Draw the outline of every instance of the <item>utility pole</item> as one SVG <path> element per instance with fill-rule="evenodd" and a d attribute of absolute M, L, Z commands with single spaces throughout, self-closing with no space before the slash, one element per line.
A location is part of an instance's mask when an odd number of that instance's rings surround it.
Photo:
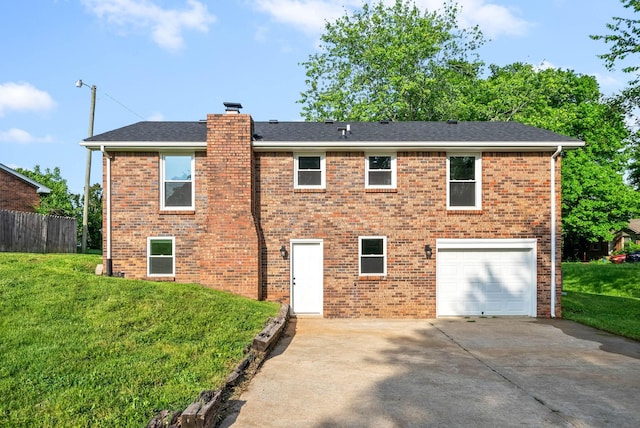
<path fill-rule="evenodd" d="M 81 252 L 86 254 L 87 246 L 88 224 L 88 212 L 90 188 L 90 177 L 92 158 L 92 153 L 91 149 L 87 148 L 87 154 L 85 178 L 84 195 L 83 217 L 82 222 L 82 231 Z M 96 94 L 97 89 L 95 85 L 90 86 L 91 91 L 91 101 L 90 116 L 88 138 L 93 137 L 94 118 L 95 114 Z M 84 86 L 90 87 L 79 79 L 76 83 L 76 87 L 80 88 Z"/>

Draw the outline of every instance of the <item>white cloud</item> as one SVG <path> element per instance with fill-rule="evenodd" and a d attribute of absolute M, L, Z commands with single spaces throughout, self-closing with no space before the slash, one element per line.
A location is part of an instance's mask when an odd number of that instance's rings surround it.
<path fill-rule="evenodd" d="M 164 116 L 162 113 L 158 112 L 155 112 L 148 116 L 149 117 L 145 120 L 150 121 L 165 121 Z"/>
<path fill-rule="evenodd" d="M 22 83 L 9 82 L 0 84 L 0 116 L 2 116 L 8 111 L 46 111 L 55 107 L 55 103 L 51 97 L 47 92 L 38 89 L 28 83 Z"/>
<path fill-rule="evenodd" d="M 625 87 L 627 82 L 624 77 L 618 74 L 610 73 L 606 74 L 595 72 L 593 75 L 599 83 L 601 92 L 607 95 L 610 95 L 620 91 Z"/>
<path fill-rule="evenodd" d="M 12 128 L 7 131 L 0 131 L 0 142 L 13 143 L 23 144 L 34 143 L 48 143 L 53 142 L 53 138 L 51 136 L 41 137 L 34 137 L 28 132 L 24 130 L 15 128 Z"/>
<path fill-rule="evenodd" d="M 214 15 L 209 13 L 205 4 L 195 0 L 186 0 L 189 7 L 183 10 L 175 9 L 164 9 L 149 0 L 82 0 L 86 7 L 93 13 L 102 19 L 121 28 L 136 27 L 150 32 L 152 40 L 162 48 L 172 51 L 180 50 L 184 45 L 183 30 L 193 30 L 206 33 L 210 26 L 216 19 Z"/>
<path fill-rule="evenodd" d="M 327 21 L 333 21 L 345 14 L 345 7 L 358 7 L 363 3 L 359 0 L 256 0 L 253 3 L 257 9 L 270 15 L 274 21 L 292 26 L 308 35 L 316 35 L 322 32 Z"/>
<path fill-rule="evenodd" d="M 459 17 L 459 22 L 462 28 L 478 25 L 483 34 L 490 39 L 499 37 L 504 35 L 509 36 L 521 36 L 526 34 L 533 25 L 533 24 L 515 15 L 514 10 L 504 6 L 496 4 L 486 0 L 460 0 L 461 11 Z"/>
<path fill-rule="evenodd" d="M 257 9 L 270 15 L 275 22 L 290 25 L 308 35 L 315 36 L 323 32 L 326 21 L 332 22 L 345 14 L 345 8 L 351 11 L 362 6 L 362 1 L 358 0 L 254 0 L 253 4 Z M 461 9 L 458 18 L 462 28 L 478 25 L 485 35 L 490 38 L 495 38 L 502 35 L 517 36 L 525 34 L 530 28 L 532 24 L 521 18 L 517 17 L 512 9 L 499 5 L 488 0 L 457 0 Z M 416 5 L 423 10 L 439 10 L 445 4 L 445 0 L 416 0 Z M 396 0 L 384 0 L 385 4 L 392 5 Z"/>

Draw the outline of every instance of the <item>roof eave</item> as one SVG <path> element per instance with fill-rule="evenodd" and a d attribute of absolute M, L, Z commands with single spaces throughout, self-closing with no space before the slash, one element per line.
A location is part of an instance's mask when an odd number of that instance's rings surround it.
<path fill-rule="evenodd" d="M 206 151 L 207 145 L 206 141 L 187 142 L 173 141 L 169 142 L 149 141 L 82 141 L 80 145 L 90 150 L 111 151 L 162 151 L 171 150 Z"/>
<path fill-rule="evenodd" d="M 405 151 L 489 151 L 527 152 L 554 151 L 560 146 L 564 149 L 569 150 L 583 147 L 585 143 L 580 141 L 543 141 L 539 142 L 523 141 L 492 141 L 472 142 L 450 141 L 427 141 L 405 142 L 387 141 L 381 142 L 363 141 L 353 142 L 343 140 L 328 142 L 300 142 L 278 141 L 252 141 L 253 150 L 257 152 L 273 152 L 310 151 L 368 151 L 372 150 Z"/>
<path fill-rule="evenodd" d="M 582 141 L 561 141 L 557 142 L 549 141 L 536 142 L 510 141 L 499 142 L 491 141 L 473 142 L 445 141 L 351 141 L 340 140 L 340 141 L 317 142 L 283 141 L 252 141 L 253 151 L 260 152 L 323 151 L 368 151 L 372 150 L 405 151 L 492 151 L 530 152 L 555 151 L 559 145 L 567 150 L 574 149 L 584 146 Z M 79 144 L 91 150 L 118 151 L 155 151 L 178 150 L 206 151 L 207 147 L 206 141 L 194 142 L 122 141 L 116 142 L 96 141 L 84 141 Z"/>

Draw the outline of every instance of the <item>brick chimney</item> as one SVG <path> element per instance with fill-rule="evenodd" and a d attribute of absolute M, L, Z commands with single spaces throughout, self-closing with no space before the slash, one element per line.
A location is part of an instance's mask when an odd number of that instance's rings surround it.
<path fill-rule="evenodd" d="M 239 113 L 240 104 L 224 103 L 228 111 L 224 114 L 208 114 L 207 119 L 207 154 L 201 180 L 206 180 L 208 210 L 206 224 L 207 232 L 202 234 L 200 246 L 202 250 L 201 271 L 202 282 L 215 288 L 225 290 L 247 297 L 256 299 L 260 298 L 259 289 L 259 242 L 253 210 L 254 172 L 254 164 L 251 142 L 253 123 L 251 115 Z"/>

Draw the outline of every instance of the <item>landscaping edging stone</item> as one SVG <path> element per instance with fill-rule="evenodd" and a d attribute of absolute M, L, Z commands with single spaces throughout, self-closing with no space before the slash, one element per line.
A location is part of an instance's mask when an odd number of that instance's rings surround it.
<path fill-rule="evenodd" d="M 146 428 L 215 428 L 221 421 L 221 412 L 224 404 L 233 393 L 234 389 L 247 377 L 247 370 L 251 367 L 252 374 L 257 370 L 276 344 L 284 331 L 289 318 L 289 305 L 282 303 L 278 316 L 270 320 L 260 333 L 255 336 L 252 343 L 247 349 L 246 356 L 227 379 L 224 386 L 217 390 L 208 390 L 202 391 L 197 400 L 180 412 L 161 411 L 147 424 Z"/>

